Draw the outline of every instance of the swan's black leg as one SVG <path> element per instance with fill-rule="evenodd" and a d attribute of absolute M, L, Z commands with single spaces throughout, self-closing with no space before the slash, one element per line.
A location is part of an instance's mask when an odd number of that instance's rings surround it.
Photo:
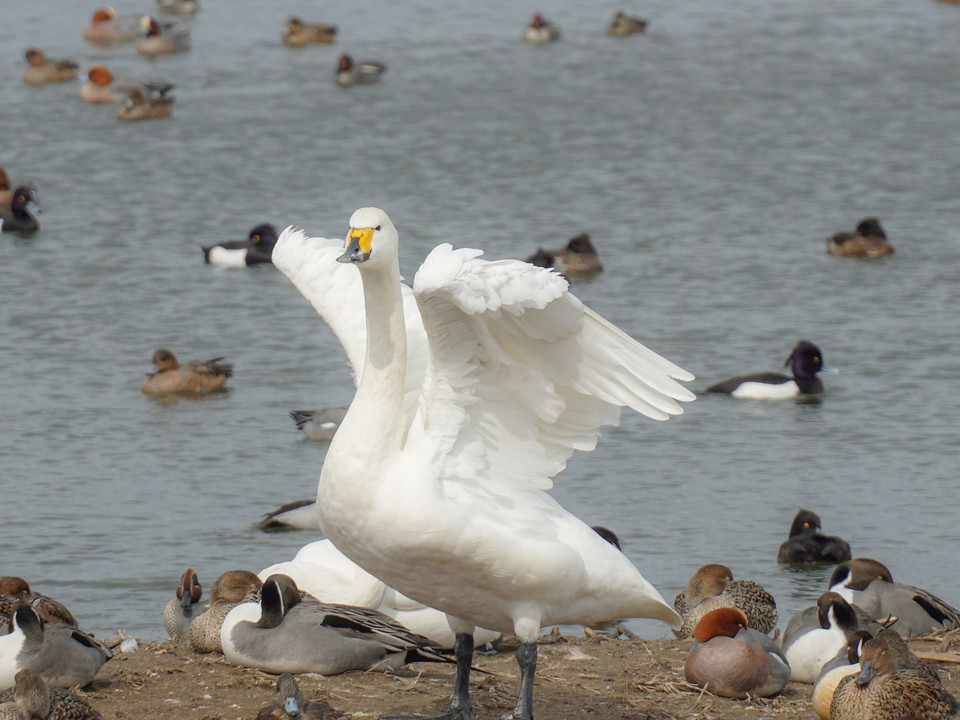
<path fill-rule="evenodd" d="M 504 720 L 533 720 L 533 692 L 538 650 L 536 643 L 522 643 L 515 653 L 520 667 L 521 676 L 519 692 L 513 712 L 505 716 Z"/>
<path fill-rule="evenodd" d="M 457 634 L 454 649 L 457 662 L 457 670 L 454 688 L 449 711 L 439 716 L 430 717 L 414 716 L 392 716 L 382 720 L 471 720 L 475 717 L 469 697 L 469 684 L 474 648 L 474 639 L 472 634 Z"/>

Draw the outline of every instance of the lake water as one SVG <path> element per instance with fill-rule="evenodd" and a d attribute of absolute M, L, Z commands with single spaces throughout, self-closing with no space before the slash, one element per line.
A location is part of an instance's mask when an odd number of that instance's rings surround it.
<path fill-rule="evenodd" d="M 348 403 L 353 389 L 339 344 L 291 284 L 273 267 L 226 271 L 204 265 L 199 246 L 242 237 L 258 222 L 303 226 L 310 234 L 343 237 L 352 210 L 372 203 L 388 210 L 401 233 L 401 265 L 408 280 L 429 249 L 440 241 L 483 248 L 489 257 L 525 257 L 538 246 L 557 247 L 582 230 L 591 234 L 607 270 L 573 289 L 587 304 L 698 377 L 694 389 L 741 372 L 778 369 L 798 339 L 812 339 L 841 374 L 828 376 L 820 403 L 756 403 L 709 396 L 687 406 L 685 415 L 660 425 L 628 413 L 592 453 L 576 457 L 556 483 L 555 496 L 586 521 L 616 529 L 631 557 L 669 601 L 703 562 L 722 562 L 774 593 L 783 618 L 816 601 L 830 568 L 799 571 L 776 565 L 776 552 L 798 507 L 813 509 L 860 554 L 880 559 L 900 578 L 960 604 L 957 564 L 960 449 L 957 442 L 960 159 L 956 143 L 960 113 L 960 9 L 930 0 L 731 0 L 725 3 L 655 0 L 625 10 L 651 19 L 648 35 L 617 40 L 602 33 L 618 5 L 555 0 L 534 5 L 416 0 L 297 2 L 281 9 L 269 0 L 207 0 L 194 24 L 191 53 L 149 61 L 127 46 L 104 50 L 83 44 L 82 30 L 94 8 L 66 0 L 7 3 L 0 31 L 0 161 L 14 180 L 32 180 L 39 190 L 42 232 L 29 240 L 0 235 L 0 403 L 1 520 L 6 536 L 2 568 L 64 602 L 98 636 L 120 627 L 149 641 L 164 636 L 160 615 L 184 568 L 194 566 L 206 588 L 227 568 L 262 568 L 294 555 L 313 533 L 262 534 L 249 525 L 280 503 L 313 495 L 325 448 L 301 439 L 287 411 Z M 87 65 L 103 61 L 117 74 L 175 81 L 175 113 L 169 120 L 121 124 L 110 107 L 88 106 L 77 98 L 78 82 L 38 88 L 22 85 L 22 52 L 30 44 Z M 223 356 L 236 366 L 229 393 L 163 405 L 138 389 L 156 348 L 169 347 L 183 360 Z M 898 254 L 866 263 L 826 256 L 825 238 L 871 214 L 880 217 Z M 342 90 L 329 79 L 341 51 L 388 63 L 380 85 Z M 293 50 L 279 43 L 286 16 L 339 24 L 338 44 Z M 534 48 L 518 39 L 534 9 L 561 25 L 562 41 Z M 646 620 L 635 627 L 656 637 L 664 627 Z M 119 12 L 150 9 L 126 0 Z"/>

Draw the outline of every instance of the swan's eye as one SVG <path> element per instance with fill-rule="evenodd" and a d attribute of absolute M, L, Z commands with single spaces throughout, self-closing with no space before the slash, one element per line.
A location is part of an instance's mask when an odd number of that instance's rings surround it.
<path fill-rule="evenodd" d="M 381 226 L 379 224 L 375 229 L 376 231 L 380 231 L 381 230 Z"/>

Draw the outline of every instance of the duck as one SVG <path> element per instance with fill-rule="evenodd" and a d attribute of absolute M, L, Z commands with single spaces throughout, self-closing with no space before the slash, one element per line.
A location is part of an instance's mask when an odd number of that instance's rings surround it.
<path fill-rule="evenodd" d="M 837 563 L 852 559 L 850 544 L 838 536 L 829 536 L 822 533 L 820 517 L 814 512 L 804 509 L 800 509 L 793 520 L 788 539 L 782 543 L 778 551 L 777 563 L 824 562 Z"/>
<path fill-rule="evenodd" d="M 872 639 L 872 635 L 868 631 L 858 630 L 848 639 L 848 645 L 839 649 L 836 655 L 823 666 L 813 684 L 811 700 L 815 712 L 820 720 L 831 720 L 831 707 L 833 695 L 840 681 L 847 676 L 860 674 L 859 658 L 863 643 L 867 640 Z"/>
<path fill-rule="evenodd" d="M 82 686 L 88 684 L 96 675 L 103 664 L 113 656 L 108 648 L 88 634 L 74 627 L 60 623 L 45 623 L 31 606 L 19 601 L 14 608 L 10 622 L 8 634 L 0 636 L 0 690 L 14 686 L 16 672 L 25 668 L 36 670 L 49 685 L 60 687 Z"/>
<path fill-rule="evenodd" d="M 159 10 L 164 13 L 188 16 L 194 15 L 199 11 L 200 7 L 198 0 L 156 0 L 157 5 Z"/>
<path fill-rule="evenodd" d="M 83 36 L 86 40 L 95 44 L 102 45 L 126 42 L 136 40 L 140 33 L 141 22 L 144 16 L 140 14 L 132 14 L 118 15 L 111 7 L 101 7 L 95 11 L 88 26 L 84 30 Z"/>
<path fill-rule="evenodd" d="M 719 564 L 707 564 L 700 567 L 689 580 L 684 590 L 675 597 L 674 608 L 683 620 L 683 625 L 675 634 L 682 638 L 691 637 L 703 616 L 712 610 L 723 607 L 735 607 L 745 614 L 752 629 L 768 634 L 776 626 L 778 615 L 775 599 L 758 583 L 748 580 L 735 580 L 731 570 L 726 566 Z"/>
<path fill-rule="evenodd" d="M 25 602 L 33 607 L 44 622 L 53 623 L 61 623 L 76 627 L 78 623 L 70 611 L 61 603 L 45 595 L 33 591 L 26 580 L 17 576 L 5 576 L 0 578 L 0 622 L 5 624 L 9 622 L 15 604 L 19 601 Z"/>
<path fill-rule="evenodd" d="M 25 51 L 25 58 L 29 66 L 23 77 L 23 82 L 32 85 L 40 85 L 73 80 L 77 78 L 78 64 L 72 60 L 48 58 L 42 50 L 32 47 Z"/>
<path fill-rule="evenodd" d="M 17 233 L 23 236 L 29 236 L 39 231 L 40 226 L 35 214 L 40 212 L 39 208 L 36 203 L 34 190 L 29 186 L 21 185 L 14 190 L 9 208 L 0 207 L 0 233 Z"/>
<path fill-rule="evenodd" d="M 905 718 L 922 718 L 926 720 L 938 720 L 952 717 L 960 707 L 956 699 L 937 682 L 916 669 L 905 667 L 899 662 L 897 652 L 890 649 L 891 636 L 878 636 L 863 643 L 860 656 L 860 673 L 842 678 L 833 695 L 830 710 L 831 720 L 901 720 Z"/>
<path fill-rule="evenodd" d="M 830 589 L 844 597 L 851 603 L 861 608 L 871 617 L 878 621 L 896 617 L 895 627 L 900 634 L 906 637 L 923 636 L 937 631 L 954 629 L 960 626 L 960 610 L 941 599 L 929 591 L 893 580 L 891 572 L 883 563 L 870 558 L 854 558 L 837 566 L 833 571 L 829 580 Z"/>
<path fill-rule="evenodd" d="M 347 408 L 343 406 L 339 407 L 316 410 L 299 410 L 291 411 L 290 415 L 299 430 L 303 432 L 304 437 L 310 440 L 320 442 L 330 442 L 346 414 Z"/>
<path fill-rule="evenodd" d="M 556 41 L 560 39 L 561 34 L 558 26 L 544 18 L 542 14 L 538 12 L 533 15 L 531 21 L 525 29 L 522 37 L 526 42 L 537 45 L 541 45 Z"/>
<path fill-rule="evenodd" d="M 335 42 L 338 30 L 336 26 L 321 24 L 306 24 L 299 17 L 293 16 L 287 20 L 287 29 L 281 38 L 285 44 L 296 47 L 301 47 L 313 43 L 329 44 Z"/>
<path fill-rule="evenodd" d="M 161 347 L 153 354 L 152 361 L 157 371 L 146 377 L 141 387 L 143 394 L 203 393 L 223 389 L 227 379 L 233 376 L 233 364 L 221 363 L 222 356 L 204 361 L 191 361 L 182 367 L 172 352 Z"/>
<path fill-rule="evenodd" d="M 169 117 L 172 113 L 174 98 L 166 95 L 149 95 L 137 88 L 130 88 L 127 92 L 126 100 L 117 109 L 116 118 L 127 121 L 137 121 Z"/>
<path fill-rule="evenodd" d="M 276 688 L 271 702 L 258 713 L 257 720 L 281 720 L 285 718 L 302 718 L 306 720 L 334 720 L 343 716 L 341 712 L 335 709 L 326 702 L 321 700 L 306 701 L 293 674 L 289 673 L 282 673 L 278 676 Z"/>
<path fill-rule="evenodd" d="M 376 61 L 369 61 L 355 62 L 349 54 L 343 52 L 338 60 L 337 68 L 333 76 L 334 82 L 342 87 L 349 87 L 356 84 L 368 84 L 379 80 L 387 68 L 383 63 Z"/>
<path fill-rule="evenodd" d="M 0 207 L 9 207 L 11 204 L 13 196 L 13 192 L 11 188 L 10 180 L 8 175 L 2 166 L 0 166 Z"/>
<path fill-rule="evenodd" d="M 745 698 L 749 696 L 769 697 L 779 693 L 790 679 L 790 668 L 780 647 L 765 634 L 749 627 L 746 615 L 738 608 L 726 607 L 712 610 L 702 617 L 694 631 L 694 641 L 685 659 L 684 672 L 687 681 L 703 688 L 716 695 L 733 698 Z"/>
<path fill-rule="evenodd" d="M 842 596 L 834 592 L 824 592 L 819 598 L 816 606 L 805 609 L 791 618 L 781 639 L 781 645 L 792 671 L 791 680 L 808 684 L 814 683 L 824 665 L 843 649 L 848 647 L 851 639 L 858 630 L 865 630 L 873 636 L 880 626 L 859 615 L 856 611 Z"/>
<path fill-rule="evenodd" d="M 261 223 L 251 229 L 246 240 L 236 241 L 228 241 L 203 248 L 205 263 L 222 267 L 248 267 L 260 264 L 272 264 L 272 252 L 278 237 L 278 231 L 274 225 L 267 223 Z"/>
<path fill-rule="evenodd" d="M 612 20 L 605 30 L 608 35 L 619 37 L 625 37 L 630 35 L 644 33 L 648 25 L 648 21 L 640 18 L 629 16 L 624 11 L 617 11 Z"/>
<path fill-rule="evenodd" d="M 328 538 L 307 544 L 301 548 L 292 560 L 274 564 L 260 571 L 257 576 L 264 580 L 271 575 L 282 574 L 291 578 L 300 590 L 323 602 L 364 607 L 376 610 L 393 619 L 416 634 L 426 637 L 437 646 L 446 650 L 454 647 L 455 635 L 444 613 L 410 599 L 371 575 L 354 563 L 335 547 Z M 493 643 L 502 633 L 477 627 L 474 637 L 477 647 Z M 314 516 L 317 516 L 316 505 L 312 503 Z"/>
<path fill-rule="evenodd" d="M 827 240 L 827 254 L 843 257 L 864 258 L 873 258 L 886 256 L 894 254 L 894 248 L 887 238 L 885 231 L 876 217 L 867 217 L 858 223 L 854 232 L 845 232 L 837 233 Z"/>
<path fill-rule="evenodd" d="M 141 19 L 140 28 L 142 37 L 137 43 L 136 48 L 140 54 L 151 56 L 179 53 L 189 51 L 191 46 L 190 34 L 186 28 L 174 23 L 161 24 L 156 18 L 148 15 Z"/>
<path fill-rule="evenodd" d="M 824 364 L 821 350 L 810 341 L 800 340 L 784 364 L 792 368 L 792 377 L 772 372 L 765 372 L 739 376 L 712 385 L 704 392 L 726 394 L 738 399 L 778 399 L 793 398 L 803 395 L 813 395 L 822 393 L 824 389 L 823 383 L 816 375 L 820 372 L 837 372 L 837 370 Z"/>
<path fill-rule="evenodd" d="M 179 584 L 176 589 L 176 597 L 169 600 L 164 609 L 163 618 L 164 625 L 170 637 L 178 644 L 189 644 L 189 628 L 194 619 L 200 616 L 202 612 L 199 604 L 202 596 L 202 587 L 196 572 L 192 568 L 188 568 L 182 576 Z"/>
<path fill-rule="evenodd" d="M 15 674 L 13 687 L 0 693 L 0 717 L 4 720 L 103 720 L 102 715 L 93 708 L 84 700 L 65 688 L 57 687 L 51 688 L 36 670 L 25 668 Z"/>
<path fill-rule="evenodd" d="M 274 574 L 264 580 L 259 603 L 245 602 L 232 609 L 225 618 L 221 630 L 221 642 L 225 658 L 235 664 L 272 673 L 316 673 L 322 675 L 334 675 L 353 670 L 394 669 L 411 662 L 424 661 L 451 662 L 428 638 L 417 635 L 385 615 L 369 608 L 315 601 L 303 602 L 301 593 L 292 579 L 282 574 Z"/>
<path fill-rule="evenodd" d="M 256 574 L 248 570 L 234 569 L 222 573 L 211 587 L 209 608 L 190 623 L 188 634 L 189 643 L 193 650 L 202 653 L 222 652 L 220 632 L 224 618 L 238 604 L 257 594 L 263 583 Z"/>
<path fill-rule="evenodd" d="M 433 249 L 417 273 L 412 291 L 401 282 L 398 257 L 399 233 L 385 210 L 370 207 L 353 212 L 345 245 L 287 227 L 274 249 L 274 262 L 333 328 L 344 347 L 358 381 L 357 393 L 324 458 L 316 499 L 325 535 L 352 561 L 405 596 L 446 613 L 456 635 L 457 678 L 450 711 L 458 717 L 470 717 L 469 678 L 476 626 L 517 635 L 521 685 L 514 711 L 515 720 L 531 718 L 539 629 L 554 624 L 593 624 L 613 618 L 651 617 L 679 628 L 681 619 L 625 556 L 545 492 L 575 449 L 593 449 L 601 425 L 615 424 L 624 405 L 660 422 L 683 412 L 679 404 L 696 398 L 682 383 L 694 376 L 648 349 L 586 307 L 568 292 L 568 282 L 553 272 L 516 260 L 485 261 L 480 250 L 442 244 Z M 412 417 L 405 410 L 420 388 Z"/>
<path fill-rule="evenodd" d="M 130 89 L 136 89 L 146 97 L 163 97 L 176 86 L 171 83 L 155 81 L 146 81 L 134 79 L 117 79 L 107 67 L 101 64 L 94 64 L 88 70 L 87 74 L 88 80 L 82 84 L 79 93 L 81 99 L 89 103 L 107 103 L 120 102 L 127 99 Z"/>
<path fill-rule="evenodd" d="M 321 531 L 315 500 L 310 498 L 287 502 L 271 512 L 264 514 L 258 522 L 254 523 L 252 527 L 268 532 L 291 530 L 312 530 Z"/>
<path fill-rule="evenodd" d="M 551 251 L 540 248 L 532 255 L 527 258 L 527 262 L 539 267 L 554 268 L 562 274 L 570 281 L 588 279 L 600 272 L 603 268 L 588 234 L 582 233 L 568 240 L 566 245 L 556 250 Z"/>

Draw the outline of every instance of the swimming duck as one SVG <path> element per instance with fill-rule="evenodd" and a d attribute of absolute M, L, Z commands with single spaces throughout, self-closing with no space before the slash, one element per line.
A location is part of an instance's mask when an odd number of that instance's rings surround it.
<path fill-rule="evenodd" d="M 440 647 L 447 649 L 454 647 L 456 637 L 444 613 L 414 601 L 391 588 L 365 571 L 340 552 L 328 538 L 307 544 L 299 550 L 293 560 L 274 564 L 257 574 L 262 580 L 277 573 L 290 577 L 301 590 L 324 602 L 371 608 L 392 618 L 416 634 L 426 637 Z M 500 637 L 501 633 L 478 627 L 474 636 L 476 645 L 491 643 Z M 311 503 L 314 516 L 317 517 L 315 502 Z"/>
<path fill-rule="evenodd" d="M 202 612 L 199 604 L 202 594 L 202 589 L 196 572 L 191 568 L 185 571 L 176 590 L 176 598 L 170 599 L 164 609 L 163 618 L 164 626 L 171 638 L 176 642 L 182 644 L 189 644 L 189 628 L 194 619 L 200 616 Z"/>
<path fill-rule="evenodd" d="M 868 558 L 854 558 L 834 568 L 829 581 L 830 589 L 862 609 L 873 619 L 882 620 L 891 617 L 896 618 L 895 627 L 900 634 L 906 637 L 927 635 L 935 631 L 960 627 L 960 611 L 926 590 L 894 581 L 888 568 L 878 561 Z"/>
<path fill-rule="evenodd" d="M 817 514 L 808 510 L 800 509 L 793 520 L 788 538 L 779 548 L 777 559 L 778 563 L 813 562 L 842 562 L 851 559 L 850 544 L 836 536 L 827 536 L 821 532 L 821 520 Z"/>
<path fill-rule="evenodd" d="M 731 569 L 721 564 L 708 564 L 699 568 L 690 579 L 684 591 L 678 594 L 674 601 L 674 608 L 683 619 L 683 624 L 679 631 L 674 631 L 678 637 L 691 637 L 703 616 L 713 610 L 723 607 L 734 607 L 745 613 L 751 628 L 764 633 L 770 632 L 776 625 L 778 615 L 774 598 L 758 584 L 749 580 L 734 580 Z"/>
<path fill-rule="evenodd" d="M 603 268 L 588 234 L 581 233 L 568 241 L 565 246 L 554 251 L 548 251 L 540 248 L 525 261 L 540 267 L 553 268 L 559 271 L 569 280 L 579 280 L 589 278 L 600 272 Z"/>
<path fill-rule="evenodd" d="M 93 15 L 90 23 L 84 30 L 84 38 L 92 43 L 102 45 L 136 40 L 139 36 L 141 23 L 144 15 L 140 14 L 134 14 L 118 15 L 111 7 L 103 7 L 96 10 Z"/>
<path fill-rule="evenodd" d="M 189 30 L 175 23 L 168 23 L 162 24 L 155 18 L 151 16 L 144 16 L 141 21 L 140 26 L 142 36 L 136 46 L 139 53 L 150 56 L 178 53 L 190 50 L 191 44 Z"/>
<path fill-rule="evenodd" d="M 523 35 L 523 39 L 531 44 L 540 45 L 555 41 L 560 39 L 560 30 L 555 24 L 545 19 L 541 13 L 535 13 L 531 21 L 524 31 Z"/>
<path fill-rule="evenodd" d="M 165 13 L 190 16 L 196 14 L 199 10 L 199 4 L 198 0 L 156 0 L 158 9 Z"/>
<path fill-rule="evenodd" d="M 825 664 L 844 648 L 849 646 L 851 639 L 858 630 L 865 630 L 871 634 L 880 629 L 877 625 L 861 625 L 861 618 L 853 607 L 841 596 L 834 592 L 826 592 L 820 596 L 816 606 L 805 609 L 791 618 L 781 640 L 781 645 L 792 671 L 791 680 L 798 682 L 812 684 Z"/>
<path fill-rule="evenodd" d="M 245 602 L 233 608 L 224 620 L 221 630 L 221 642 L 226 659 L 233 663 L 274 673 L 290 672 L 295 673 L 311 672 L 330 676 L 352 670 L 368 670 L 376 667 L 393 668 L 415 661 L 449 661 L 428 638 L 417 635 L 385 615 L 369 608 L 309 601 L 303 603 L 301 594 L 293 580 L 286 575 L 276 574 L 264 580 L 259 603 Z"/>
<path fill-rule="evenodd" d="M 77 628 L 77 621 L 67 608 L 60 602 L 32 590 L 25 579 L 15 576 L 0 577 L 0 621 L 4 624 L 8 623 L 15 605 L 19 601 L 25 602 L 33 607 L 44 622 L 53 623 L 63 623 Z"/>
<path fill-rule="evenodd" d="M 265 514 L 253 527 L 268 532 L 299 529 L 320 531 L 319 517 L 316 511 L 316 504 L 314 499 L 303 499 L 283 504 L 277 509 Z"/>
<path fill-rule="evenodd" d="M 839 649 L 837 653 L 832 659 L 825 663 L 814 681 L 811 701 L 815 712 L 821 720 L 831 720 L 831 706 L 834 692 L 842 679 L 850 675 L 857 675 L 860 671 L 859 658 L 863 643 L 872 638 L 871 634 L 864 630 L 857 630 L 848 640 L 848 645 Z"/>
<path fill-rule="evenodd" d="M 366 84 L 378 81 L 387 68 L 384 64 L 376 61 L 355 62 L 349 54 L 344 53 L 339 57 L 337 68 L 333 76 L 334 82 L 342 87 L 347 87 L 357 84 Z"/>
<path fill-rule="evenodd" d="M 612 36 L 623 37 L 635 34 L 644 33 L 648 24 L 646 20 L 626 15 L 623 11 L 617 11 L 613 19 L 608 26 L 606 30 L 607 34 Z"/>
<path fill-rule="evenodd" d="M 131 89 L 139 90 L 145 97 L 162 97 L 176 86 L 170 83 L 132 79 L 116 79 L 108 68 L 101 64 L 94 64 L 87 71 L 88 80 L 82 84 L 79 92 L 80 98 L 89 103 L 103 103 L 120 102 L 127 98 Z"/>
<path fill-rule="evenodd" d="M 936 682 L 915 669 L 906 668 L 898 662 L 897 652 L 890 649 L 890 636 L 878 636 L 862 644 L 859 674 L 847 676 L 840 681 L 834 693 L 830 711 L 832 720 L 903 720 L 904 718 L 930 720 L 952 717 L 960 706 L 955 699 Z"/>
<path fill-rule="evenodd" d="M 306 720 L 334 720 L 343 714 L 322 700 L 305 701 L 296 680 L 291 673 L 283 673 L 278 676 L 276 690 L 270 704 L 261 709 L 257 716 L 257 720 L 280 720 L 284 718 L 302 718 Z"/>
<path fill-rule="evenodd" d="M 684 671 L 687 681 L 704 688 L 713 694 L 733 698 L 744 698 L 748 695 L 769 697 L 780 692 L 790 679 L 790 668 L 780 648 L 767 635 L 749 627 L 746 616 L 737 608 L 727 607 L 713 610 L 705 614 L 697 625 L 694 634 L 694 641 L 685 660 Z"/>
<path fill-rule="evenodd" d="M 228 241 L 203 248 L 205 263 L 225 267 L 247 267 L 259 264 L 272 264 L 272 252 L 278 237 L 278 231 L 274 226 L 268 223 L 262 223 L 251 229 L 246 240 L 236 241 Z"/>
<path fill-rule="evenodd" d="M 843 257 L 866 258 L 880 257 L 894 254 L 894 249 L 888 240 L 886 234 L 879 221 L 875 216 L 863 219 L 859 222 L 854 232 L 844 232 L 836 234 L 827 240 L 827 253 Z"/>
<path fill-rule="evenodd" d="M 10 208 L 0 207 L 0 233 L 17 233 L 25 236 L 35 233 L 40 229 L 38 221 L 34 215 L 40 211 L 35 201 L 34 190 L 28 186 L 18 186 L 13 193 Z"/>
<path fill-rule="evenodd" d="M 287 29 L 282 38 L 285 44 L 296 47 L 301 47 L 311 43 L 319 43 L 328 44 L 334 42 L 338 31 L 336 26 L 320 24 L 306 24 L 298 17 L 294 16 L 287 19 Z"/>
<path fill-rule="evenodd" d="M 412 292 L 400 282 L 397 229 L 380 208 L 362 208 L 352 215 L 346 245 L 287 228 L 275 247 L 274 262 L 323 315 L 344 345 L 359 383 L 356 395 L 326 455 L 318 487 L 318 507 L 325 534 L 353 561 L 411 599 L 446 612 L 457 635 L 458 676 L 450 709 L 459 716 L 470 716 L 469 675 L 475 626 L 517 634 L 522 687 L 513 713 L 517 720 L 530 718 L 539 628 L 550 624 L 592 624 L 616 617 L 652 617 L 676 626 L 681 620 L 627 558 L 545 492 L 574 449 L 593 449 L 601 425 L 616 423 L 623 405 L 659 421 L 681 412 L 679 402 L 695 399 L 678 381 L 693 376 L 643 346 L 580 303 L 559 275 L 517 260 L 484 261 L 479 250 L 437 246 L 418 271 Z M 409 388 L 421 393 L 412 418 L 405 411 Z M 426 348 L 430 367 L 407 359 L 422 357 Z"/>
<path fill-rule="evenodd" d="M 13 193 L 11 189 L 9 177 L 3 167 L 0 165 L 0 206 L 4 206 L 9 207 L 12 201 Z"/>
<path fill-rule="evenodd" d="M 13 686 L 16 672 L 25 668 L 37 670 L 48 684 L 59 687 L 72 687 L 76 685 L 85 685 L 93 679 L 103 664 L 112 657 L 112 653 L 101 643 L 89 635 L 71 626 L 60 623 L 44 623 L 34 609 L 25 603 L 18 602 L 11 617 L 9 634 L 0 636 L 0 689 L 5 689 Z"/>
<path fill-rule="evenodd" d="M 39 85 L 73 80 L 77 78 L 78 65 L 75 61 L 47 58 L 44 52 L 36 48 L 30 48 L 24 52 L 29 66 L 23 77 L 23 82 L 32 85 Z"/>
<path fill-rule="evenodd" d="M 32 669 L 22 669 L 15 674 L 14 687 L 0 693 L 0 717 L 4 720 L 103 720 L 102 716 L 84 700 L 65 688 L 48 686 L 41 675 Z"/>
<path fill-rule="evenodd" d="M 291 411 L 290 415 L 293 419 L 298 429 L 303 431 L 304 437 L 310 440 L 321 442 L 330 442 L 348 410 L 345 406 L 318 410 L 301 410 Z"/>
<path fill-rule="evenodd" d="M 232 365 L 218 362 L 224 358 L 220 357 L 205 361 L 192 361 L 181 367 L 172 351 L 161 348 L 154 353 L 152 360 L 157 372 L 148 375 L 142 385 L 142 392 L 146 394 L 190 393 L 202 393 L 223 388 L 225 381 L 233 375 Z"/>
<path fill-rule="evenodd" d="M 195 651 L 204 653 L 221 652 L 220 631 L 224 618 L 235 606 L 257 593 L 263 584 L 256 574 L 246 570 L 229 570 L 220 575 L 211 587 L 209 608 L 190 623 L 188 634 L 189 643 Z"/>
<path fill-rule="evenodd" d="M 822 362 L 822 354 L 817 346 L 807 340 L 801 340 L 794 348 L 784 365 L 791 367 L 793 376 L 789 377 L 780 373 L 766 372 L 735 377 L 710 386 L 705 392 L 728 394 L 737 399 L 781 399 L 820 393 L 824 390 L 822 381 L 816 376 L 818 372 L 838 372 Z"/>
<path fill-rule="evenodd" d="M 136 88 L 130 88 L 127 92 L 126 100 L 120 105 L 117 111 L 117 119 L 129 121 L 137 121 L 169 117 L 172 113 L 174 98 L 166 95 L 148 95 Z"/>

